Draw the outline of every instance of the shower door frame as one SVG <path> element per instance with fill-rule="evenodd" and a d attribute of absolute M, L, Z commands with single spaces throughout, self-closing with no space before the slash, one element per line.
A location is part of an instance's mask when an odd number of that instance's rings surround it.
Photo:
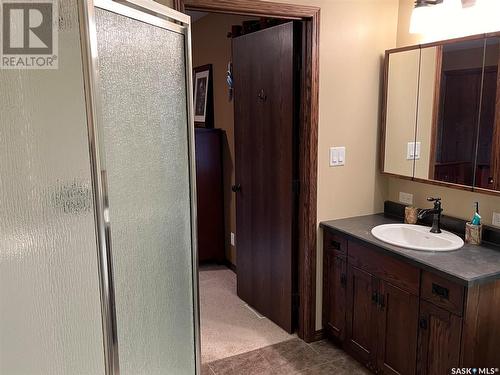
<path fill-rule="evenodd" d="M 184 39 L 185 57 L 188 147 L 190 191 L 192 279 L 194 338 L 194 352 L 196 375 L 201 372 L 200 355 L 200 335 L 197 250 L 195 158 L 192 77 L 191 30 L 190 17 L 184 14 L 150 0 L 122 0 L 118 2 L 111 0 L 78 0 L 79 8 L 79 18 L 87 117 L 88 133 L 94 201 L 97 248 L 101 302 L 104 355 L 106 375 L 120 375 L 114 287 L 112 259 L 111 226 L 109 215 L 108 194 L 104 146 L 101 141 L 102 127 L 99 122 L 101 108 L 95 14 L 95 8 L 99 8 L 183 35 Z"/>

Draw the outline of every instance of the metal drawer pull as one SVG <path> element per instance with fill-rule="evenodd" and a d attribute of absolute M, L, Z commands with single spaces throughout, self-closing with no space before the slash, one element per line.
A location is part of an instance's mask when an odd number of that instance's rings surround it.
<path fill-rule="evenodd" d="M 441 286 L 437 284 L 433 283 L 432 284 L 432 293 L 438 296 L 443 299 L 449 300 L 449 289 Z"/>
<path fill-rule="evenodd" d="M 341 249 L 341 245 L 340 242 L 333 240 L 330 241 L 330 246 L 337 250 L 340 250 Z"/>

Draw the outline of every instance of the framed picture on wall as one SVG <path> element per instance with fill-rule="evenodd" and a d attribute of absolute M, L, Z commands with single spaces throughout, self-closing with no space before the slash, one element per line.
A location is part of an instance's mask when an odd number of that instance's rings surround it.
<path fill-rule="evenodd" d="M 213 86 L 212 67 L 211 63 L 206 65 L 200 66 L 193 69 L 193 77 L 194 109 L 194 118 L 195 126 L 209 128 L 213 128 Z"/>

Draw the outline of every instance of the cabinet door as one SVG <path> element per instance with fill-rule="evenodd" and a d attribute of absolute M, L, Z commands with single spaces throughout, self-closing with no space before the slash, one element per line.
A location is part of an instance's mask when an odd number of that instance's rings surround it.
<path fill-rule="evenodd" d="M 375 351 L 376 347 L 376 300 L 377 280 L 370 274 L 353 266 L 349 265 L 348 270 L 347 291 L 346 348 L 352 355 L 365 364 L 371 369 L 374 369 L 376 355 Z"/>
<path fill-rule="evenodd" d="M 325 264 L 324 262 L 326 280 L 324 291 L 324 320 L 328 334 L 343 341 L 345 337 L 346 303 L 346 284 L 347 280 L 346 269 L 346 259 L 335 255 L 334 251 L 329 250 L 325 250 Z"/>
<path fill-rule="evenodd" d="M 416 368 L 417 335 L 418 317 L 418 297 L 394 286 L 386 282 L 380 282 L 380 288 L 378 298 L 379 313 L 378 318 L 379 331 L 378 332 L 378 368 L 385 374 L 415 374 Z"/>
<path fill-rule="evenodd" d="M 461 318 L 453 314 L 426 301 L 421 301 L 420 314 L 418 348 L 418 368 L 417 370 L 419 374 L 434 375 L 450 373 L 451 367 L 459 367 L 460 342 L 462 322 Z"/>

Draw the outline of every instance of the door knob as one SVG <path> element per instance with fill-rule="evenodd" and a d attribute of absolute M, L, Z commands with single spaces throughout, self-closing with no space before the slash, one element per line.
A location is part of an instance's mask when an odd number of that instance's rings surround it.
<path fill-rule="evenodd" d="M 231 189 L 233 192 L 237 192 L 241 191 L 241 185 L 239 184 L 235 184 L 237 185 L 233 185 Z"/>

